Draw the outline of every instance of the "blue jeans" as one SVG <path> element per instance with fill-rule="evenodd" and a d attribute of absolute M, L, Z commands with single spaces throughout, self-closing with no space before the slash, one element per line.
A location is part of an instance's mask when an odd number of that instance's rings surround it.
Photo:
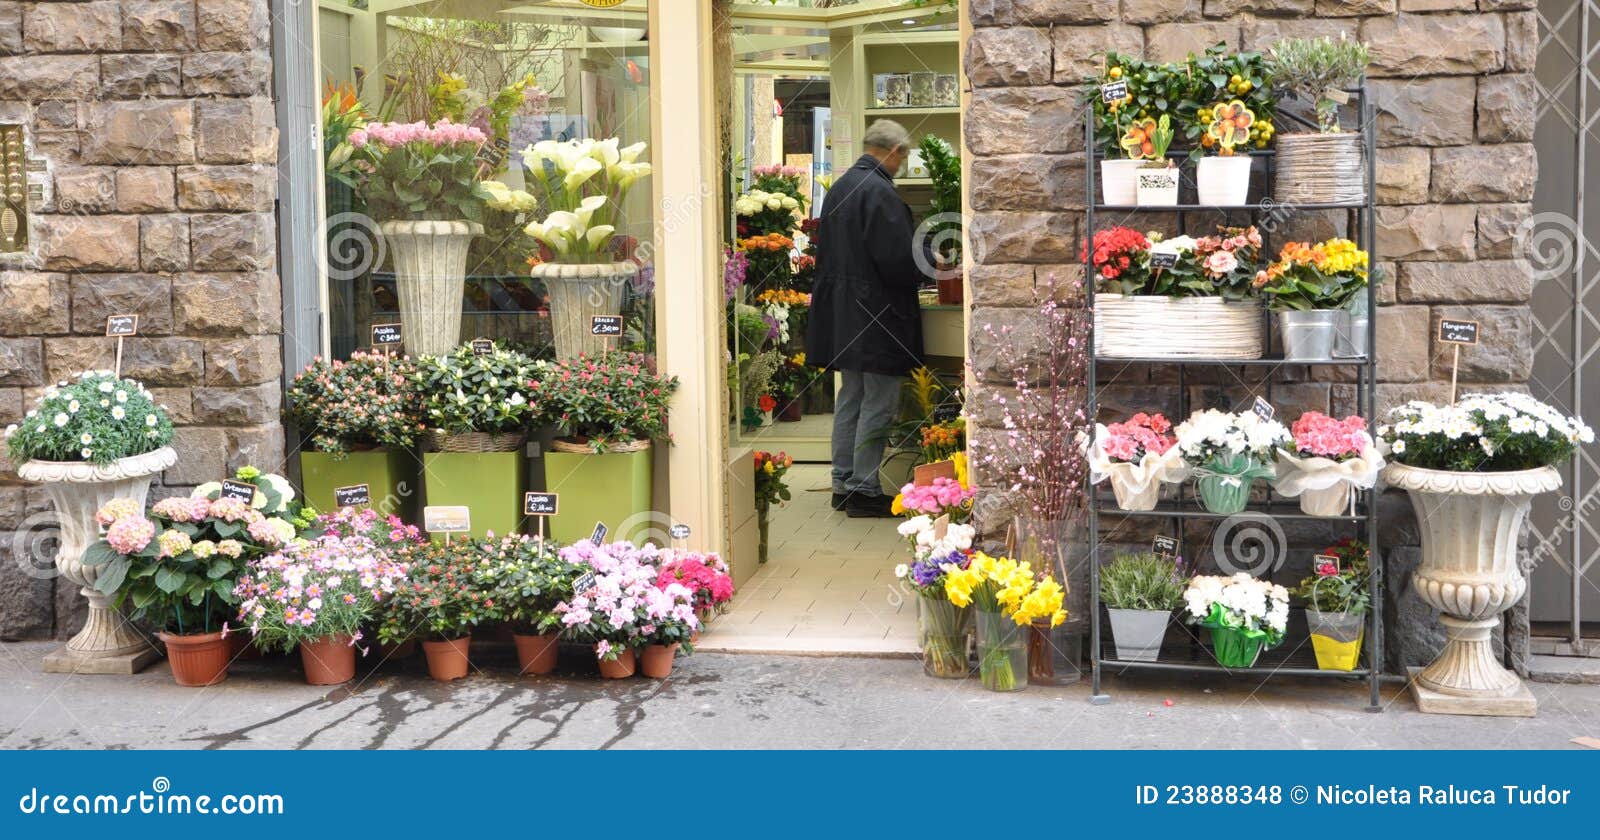
<path fill-rule="evenodd" d="M 841 387 L 836 396 L 832 436 L 832 492 L 838 494 L 852 493 L 873 496 L 882 494 L 879 471 L 886 440 L 885 433 L 898 417 L 904 377 L 856 371 L 840 371 Z"/>

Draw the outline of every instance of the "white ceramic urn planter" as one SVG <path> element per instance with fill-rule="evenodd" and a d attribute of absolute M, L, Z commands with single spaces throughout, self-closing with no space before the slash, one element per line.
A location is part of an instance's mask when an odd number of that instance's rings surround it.
<path fill-rule="evenodd" d="M 598 315 L 621 315 L 627 285 L 638 275 L 638 266 L 631 262 L 588 264 L 543 263 L 533 267 L 532 276 L 544 280 L 549 296 L 553 338 L 558 359 L 570 359 L 581 353 L 594 357 L 618 346 L 620 338 L 592 335 L 592 317 Z"/>
<path fill-rule="evenodd" d="M 94 514 L 113 499 L 131 499 L 144 508 L 152 477 L 177 462 L 175 452 L 167 446 L 148 453 L 127 457 L 102 466 L 80 462 L 26 461 L 17 467 L 18 474 L 23 480 L 43 484 L 59 516 L 60 542 L 55 564 L 64 577 L 79 588 L 90 604 L 85 625 L 63 648 L 44 657 L 44 670 L 51 673 L 132 674 L 159 657 L 158 651 L 111 605 L 111 598 L 94 590 L 100 569 L 82 564 L 83 552 L 100 537 Z"/>
<path fill-rule="evenodd" d="M 472 238 L 483 233 L 482 225 L 462 220 L 419 220 L 415 221 L 387 221 L 378 225 L 393 261 L 404 344 L 408 352 L 415 355 L 442 355 L 453 351 L 460 341 L 461 319 L 467 256 Z"/>
<path fill-rule="evenodd" d="M 1422 562 L 1413 575 L 1413 584 L 1421 600 L 1440 611 L 1448 642 L 1437 658 L 1425 668 L 1412 669 L 1412 691 L 1422 712 L 1533 717 L 1538 705 L 1517 675 L 1506 669 L 1495 655 L 1491 637 L 1504 612 L 1524 596 L 1528 584 L 1518 563 L 1517 538 L 1535 495 L 1560 488 L 1561 476 L 1553 467 L 1511 472 L 1462 472 L 1429 470 L 1392 462 L 1383 473 L 1387 484 L 1408 491 L 1422 533 Z"/>

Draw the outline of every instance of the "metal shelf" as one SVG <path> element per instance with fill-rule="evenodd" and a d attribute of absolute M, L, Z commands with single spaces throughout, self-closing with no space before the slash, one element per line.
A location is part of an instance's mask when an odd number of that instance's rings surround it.
<path fill-rule="evenodd" d="M 1322 521 L 1363 527 L 1370 553 L 1368 586 L 1373 608 L 1369 610 L 1361 668 L 1351 671 L 1327 671 L 1317 668 L 1302 608 L 1291 608 L 1290 633 L 1276 649 L 1264 651 L 1254 668 L 1228 669 L 1217 664 L 1194 630 L 1181 638 L 1170 634 L 1156 663 L 1118 660 L 1104 627 L 1107 620 L 1099 596 L 1099 575 L 1104 556 L 1101 541 L 1101 518 L 1167 520 L 1183 551 L 1185 520 L 1224 521 L 1230 517 L 1203 510 L 1188 492 L 1149 511 L 1121 511 L 1106 493 L 1091 492 L 1089 502 L 1092 701 L 1103 703 L 1102 682 L 1105 669 L 1214 674 L 1262 679 L 1283 676 L 1365 680 L 1369 686 L 1369 711 L 1382 711 L 1380 683 L 1383 659 L 1383 559 L 1378 540 L 1376 490 L 1360 491 L 1353 514 L 1336 517 L 1315 517 L 1300 512 L 1296 502 L 1286 502 L 1269 494 L 1267 502 L 1253 504 L 1242 513 L 1282 521 Z M 1369 264 L 1375 264 L 1375 109 L 1364 82 L 1348 92 L 1355 95 L 1360 116 L 1367 200 L 1359 204 L 1339 203 L 1279 204 L 1266 195 L 1253 203 L 1219 208 L 1192 204 L 1161 207 L 1098 204 L 1098 160 L 1093 109 L 1086 109 L 1084 128 L 1085 154 L 1084 195 L 1088 197 L 1084 233 L 1087 240 L 1100 228 L 1095 216 L 1102 213 L 1167 213 L 1175 215 L 1181 233 L 1187 233 L 1188 217 L 1207 211 L 1248 213 L 1252 216 L 1320 210 L 1345 210 L 1348 237 L 1369 253 Z M 1284 360 L 1281 356 L 1250 359 L 1114 357 L 1095 355 L 1089 361 L 1088 415 L 1098 420 L 1100 366 L 1115 369 L 1136 365 L 1169 365 L 1178 371 L 1178 416 L 1189 414 L 1188 368 L 1197 367 L 1345 367 L 1356 369 L 1357 412 L 1376 426 L 1376 285 L 1368 283 L 1367 357 L 1308 362 Z M 1270 193 L 1275 179 L 1276 157 L 1272 149 L 1250 153 L 1264 159 L 1266 189 Z M 1087 253 L 1084 259 L 1085 277 L 1096 276 Z M 1087 304 L 1094 307 L 1094 283 L 1086 287 Z M 1262 384 L 1270 401 L 1271 378 Z M 1168 157 L 1185 157 L 1187 151 L 1174 151 Z M 1263 243 L 1262 254 L 1270 253 L 1268 243 Z"/>

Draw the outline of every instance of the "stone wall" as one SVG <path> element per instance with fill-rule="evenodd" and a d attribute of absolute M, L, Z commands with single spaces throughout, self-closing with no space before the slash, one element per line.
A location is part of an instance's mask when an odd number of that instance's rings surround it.
<path fill-rule="evenodd" d="M 180 457 L 157 494 L 215 479 L 244 462 L 275 469 L 282 463 L 280 295 L 276 266 L 277 133 L 272 99 L 269 0 L 90 0 L 86 2 L 0 2 L 0 123 L 22 123 L 33 155 L 45 159 L 50 190 L 32 209 L 30 252 L 0 258 L 0 426 L 16 421 L 43 386 L 87 368 L 111 368 L 114 342 L 102 336 L 108 313 L 140 313 L 140 335 L 126 342 L 122 370 L 149 385 L 180 425 L 175 445 Z M 43 493 L 20 484 L 0 454 L 0 639 L 60 636 L 76 631 L 81 597 L 47 573 L 51 517 Z"/>
<path fill-rule="evenodd" d="M 1074 85 L 1098 67 L 1096 52 L 1108 49 L 1170 61 L 1220 41 L 1233 48 L 1264 49 L 1279 38 L 1347 34 L 1371 45 L 1369 83 L 1378 111 L 1376 258 L 1389 276 L 1378 292 L 1384 305 L 1377 318 L 1378 409 L 1411 399 L 1447 400 L 1450 352 L 1430 339 L 1438 317 L 1473 318 L 1484 324 L 1484 344 L 1463 356 L 1460 374 L 1465 389 L 1519 387 L 1530 377 L 1532 359 L 1531 276 L 1513 254 L 1516 225 L 1529 215 L 1536 173 L 1530 111 L 1518 109 L 1537 100 L 1533 75 L 1538 21 L 1529 0 L 968 0 L 974 31 L 968 43 L 966 73 L 974 92 L 964 125 L 970 160 L 972 354 L 976 383 L 971 404 L 982 407 L 1007 390 L 1008 372 L 983 364 L 982 324 L 1024 324 L 1048 278 L 1078 279 L 1077 257 L 1083 225 L 1083 123 Z M 1419 559 L 1415 530 L 1404 497 L 1387 497 L 1382 517 L 1390 627 L 1389 666 L 1429 660 L 1437 637 L 1432 617 L 1409 592 L 1409 572 Z M 1305 409 L 1354 411 L 1355 387 L 1330 373 L 1282 370 L 1269 397 L 1291 419 Z M 1178 381 L 1171 367 L 1129 368 L 1107 378 L 1106 417 L 1142 409 L 1176 410 Z M 1237 407 L 1249 385 L 1225 375 L 1189 379 L 1191 407 Z M 1326 218 L 1298 214 L 1278 222 L 1274 240 L 1328 236 L 1336 230 Z M 1323 527 L 1290 529 L 1291 563 L 1302 567 L 1334 531 Z M 1148 547 L 1150 533 L 1129 522 L 1111 524 L 1111 541 Z M 991 534 L 1004 526 L 1008 505 L 990 498 L 984 525 Z M 996 439 L 979 411 L 972 434 L 975 451 Z M 1163 228 L 1169 220 L 1149 214 L 1116 221 L 1141 229 Z M 1187 533 L 1191 546 L 1209 545 L 1208 531 Z"/>

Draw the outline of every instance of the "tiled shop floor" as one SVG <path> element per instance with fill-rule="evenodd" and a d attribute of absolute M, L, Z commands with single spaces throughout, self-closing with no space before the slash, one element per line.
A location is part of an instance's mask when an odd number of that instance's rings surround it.
<path fill-rule="evenodd" d="M 787 479 L 794 499 L 774 512 L 769 531 L 769 560 L 736 594 L 730 610 L 715 619 L 697 647 L 707 651 L 911 655 L 916 653 L 916 606 L 905 591 L 895 586 L 893 567 L 905 560 L 906 552 L 894 519 L 852 519 L 829 508 L 829 474 L 826 465 L 795 465 Z"/>

